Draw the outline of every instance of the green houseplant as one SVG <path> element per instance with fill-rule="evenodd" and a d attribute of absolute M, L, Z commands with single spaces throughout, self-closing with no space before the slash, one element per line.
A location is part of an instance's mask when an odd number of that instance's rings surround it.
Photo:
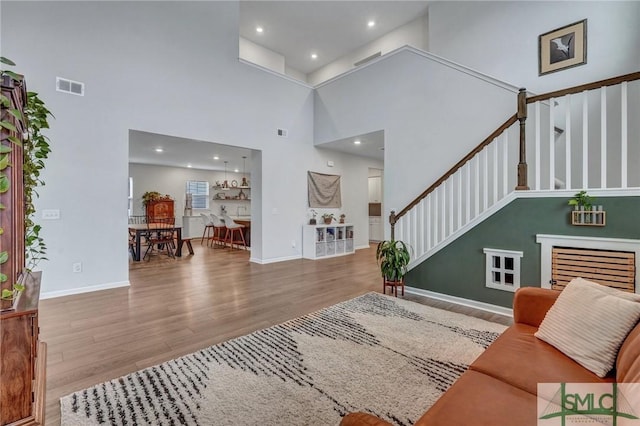
<path fill-rule="evenodd" d="M 570 199 L 567 203 L 571 206 L 576 206 L 580 209 L 585 210 L 590 210 L 592 206 L 592 202 L 596 199 L 593 197 L 589 196 L 585 190 L 582 190 L 574 195 L 574 198 Z"/>
<path fill-rule="evenodd" d="M 407 271 L 407 267 L 410 261 L 410 247 L 402 241 L 397 240 L 386 240 L 379 243 L 376 250 L 376 259 L 381 271 L 382 276 L 386 281 L 397 282 L 401 282 Z"/>
<path fill-rule="evenodd" d="M 26 264 L 22 276 L 8 288 L 3 288 L 0 298 L 4 300 L 14 300 L 24 289 L 23 283 L 28 275 L 41 260 L 46 260 L 46 246 L 40 234 L 41 226 L 35 223 L 34 218 L 35 212 L 34 199 L 38 197 L 37 187 L 45 185 L 41 177 L 41 172 L 45 166 L 45 161 L 51 151 L 49 140 L 41 131 L 49 128 L 48 118 L 54 116 L 46 107 L 44 103 L 35 92 L 27 92 L 26 103 L 23 111 L 11 107 L 11 100 L 4 95 L 0 93 L 0 104 L 5 113 L 0 121 L 0 127 L 8 131 L 6 138 L 7 144 L 0 144 L 0 194 L 6 193 L 11 187 L 11 183 L 5 171 L 9 166 L 9 155 L 12 151 L 14 146 L 22 146 L 23 152 L 22 171 L 24 199 L 24 241 Z M 0 70 L 0 79 L 8 78 L 18 81 L 22 81 L 24 77 L 10 70 Z M 9 116 L 19 122 L 26 131 L 23 136 L 23 141 L 12 135 L 18 128 L 9 120 Z M 9 260 L 10 253 L 3 250 L 0 254 L 0 267 Z M 15 66 L 15 62 L 0 56 L 0 64 L 11 66 Z M 4 283 L 10 278 L 0 271 L 0 283 Z M 7 207 L 0 204 L 0 210 Z M 0 226 L 0 235 L 4 230 Z"/>

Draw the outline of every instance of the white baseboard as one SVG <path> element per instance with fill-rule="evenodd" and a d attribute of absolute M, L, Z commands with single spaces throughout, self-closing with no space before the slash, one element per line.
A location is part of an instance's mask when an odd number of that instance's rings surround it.
<path fill-rule="evenodd" d="M 250 258 L 249 261 L 254 263 L 263 264 L 277 263 L 278 262 L 293 260 L 297 260 L 302 258 L 302 254 L 297 254 L 299 255 L 295 255 L 283 257 L 264 259 Z"/>
<path fill-rule="evenodd" d="M 418 288 L 410 287 L 406 286 L 405 288 L 408 294 L 409 293 L 447 302 L 477 309 L 496 314 L 506 316 L 512 318 L 513 316 L 513 311 L 511 308 L 507 308 L 500 306 L 478 301 L 463 298 L 435 292 Z"/>
<path fill-rule="evenodd" d="M 356 246 L 355 249 L 358 250 L 365 249 L 369 249 L 371 248 L 370 245 L 366 244 L 368 245 Z"/>
<path fill-rule="evenodd" d="M 128 281 L 109 283 L 92 286 L 75 288 L 73 289 L 64 290 L 47 292 L 43 292 L 40 297 L 41 300 L 60 297 L 79 294 L 97 291 L 130 286 L 130 282 Z"/>

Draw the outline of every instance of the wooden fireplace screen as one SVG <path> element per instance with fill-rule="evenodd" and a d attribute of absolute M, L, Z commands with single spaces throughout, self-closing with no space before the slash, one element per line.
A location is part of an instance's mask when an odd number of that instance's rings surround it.
<path fill-rule="evenodd" d="M 553 247 L 552 252 L 552 289 L 561 290 L 574 278 L 579 277 L 607 286 L 629 292 L 635 292 L 635 253 L 629 252 L 571 248 Z"/>

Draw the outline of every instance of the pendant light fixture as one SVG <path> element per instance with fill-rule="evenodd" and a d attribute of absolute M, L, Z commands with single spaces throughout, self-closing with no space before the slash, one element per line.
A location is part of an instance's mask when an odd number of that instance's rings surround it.
<path fill-rule="evenodd" d="M 223 184 L 221 188 L 223 190 L 230 190 L 227 178 L 227 165 L 228 161 L 224 161 L 225 173 L 225 178 Z"/>
<path fill-rule="evenodd" d="M 245 169 L 246 163 L 245 165 L 246 157 L 247 156 L 243 156 L 243 174 L 242 181 L 240 187 L 243 188 L 248 188 L 249 186 L 248 182 L 246 178 Z"/>

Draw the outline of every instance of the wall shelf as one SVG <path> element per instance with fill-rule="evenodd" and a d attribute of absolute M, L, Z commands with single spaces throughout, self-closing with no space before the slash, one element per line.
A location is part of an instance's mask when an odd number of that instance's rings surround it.
<path fill-rule="evenodd" d="M 575 210 L 571 212 L 571 224 L 578 226 L 605 226 L 606 222 L 606 212 L 601 210 Z"/>

